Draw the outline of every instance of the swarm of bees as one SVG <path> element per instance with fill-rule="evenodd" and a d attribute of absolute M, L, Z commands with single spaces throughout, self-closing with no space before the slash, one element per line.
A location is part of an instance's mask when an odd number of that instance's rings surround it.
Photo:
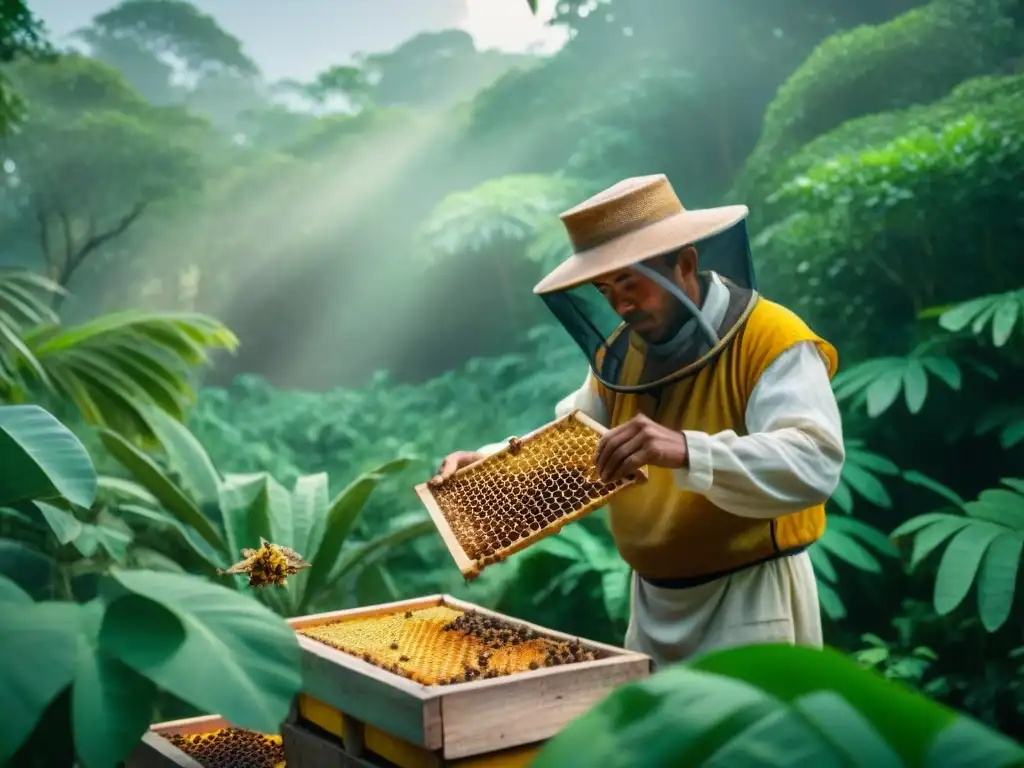
<path fill-rule="evenodd" d="M 218 569 L 218 574 L 227 575 L 249 574 L 249 587 L 260 588 L 273 584 L 280 586 L 286 585 L 287 576 L 296 574 L 300 570 L 311 566 L 299 554 L 289 548 L 273 544 L 262 538 L 260 549 L 241 549 L 244 559 L 225 570 Z"/>

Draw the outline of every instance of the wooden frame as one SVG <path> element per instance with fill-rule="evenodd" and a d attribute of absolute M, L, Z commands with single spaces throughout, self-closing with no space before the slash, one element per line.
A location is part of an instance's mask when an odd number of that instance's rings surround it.
<path fill-rule="evenodd" d="M 163 735 L 169 733 L 196 734 L 207 733 L 233 726 L 223 718 L 213 715 L 165 722 L 153 725 L 125 761 L 125 768 L 202 768 L 201 764 L 170 743 Z"/>
<path fill-rule="evenodd" d="M 473 756 L 549 739 L 575 718 L 584 713 L 618 685 L 650 675 L 652 661 L 647 656 L 540 627 L 440 594 L 416 599 L 291 619 L 289 623 L 297 630 L 345 619 L 362 618 L 441 605 L 489 616 L 536 631 L 539 635 L 558 641 L 576 641 L 596 654 L 596 660 L 443 686 L 424 686 L 300 634 L 304 693 L 330 707 L 412 744 L 440 752 L 445 759 Z"/>
<path fill-rule="evenodd" d="M 467 581 L 477 577 L 484 566 L 467 555 L 440 507 L 429 483 L 420 483 L 414 490 L 429 514 L 460 571 Z M 589 502 L 578 510 L 559 519 L 555 522 L 514 542 L 499 553 L 503 558 L 513 555 L 547 537 L 558 533 L 564 525 L 577 521 L 605 506 L 621 491 L 639 482 L 646 481 L 648 474 L 646 468 L 641 468 L 634 477 L 598 500 Z M 550 431 L 563 422 L 574 419 L 600 436 L 609 430 L 579 410 L 575 410 L 549 423 L 518 439 L 521 445 L 527 444 Z M 510 454 L 509 445 L 500 451 L 485 457 L 456 471 L 453 478 L 476 472 L 480 467 L 504 461 Z"/>

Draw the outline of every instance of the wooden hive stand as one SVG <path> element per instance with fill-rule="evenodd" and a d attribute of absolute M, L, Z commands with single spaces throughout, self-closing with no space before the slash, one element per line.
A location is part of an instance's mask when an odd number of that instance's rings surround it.
<path fill-rule="evenodd" d="M 527 767 L 543 743 L 622 684 L 650 675 L 650 657 L 522 622 L 443 594 L 399 602 L 292 619 L 289 623 L 298 630 L 348 619 L 365 618 L 440 606 L 494 618 L 558 642 L 575 642 L 595 655 L 596 659 L 449 685 L 423 685 L 301 634 L 303 691 L 282 731 L 288 768 L 500 768 Z"/>

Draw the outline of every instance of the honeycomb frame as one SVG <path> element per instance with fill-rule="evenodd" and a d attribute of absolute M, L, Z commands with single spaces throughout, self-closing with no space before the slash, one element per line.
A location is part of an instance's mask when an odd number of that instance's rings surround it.
<path fill-rule="evenodd" d="M 487 475 L 499 475 L 511 464 L 519 464 L 524 460 L 541 462 L 549 460 L 548 443 L 567 431 L 575 431 L 573 438 L 584 442 L 585 450 L 596 449 L 597 442 L 609 430 L 577 409 L 520 438 L 511 438 L 504 448 L 456 471 L 440 488 L 434 488 L 428 482 L 417 485 L 415 491 L 428 512 L 458 568 L 467 581 L 474 580 L 487 566 L 500 562 L 549 536 L 557 534 L 565 525 L 575 522 L 605 506 L 620 492 L 647 479 L 646 467 L 612 485 L 589 479 L 596 470 L 589 458 L 560 469 L 577 476 L 569 480 L 578 484 L 569 490 L 576 498 L 569 502 L 573 506 L 551 518 L 539 519 L 542 512 L 515 510 L 494 513 L 448 501 L 448 494 L 460 492 L 459 483 L 483 483 Z M 566 489 L 533 491 L 528 484 L 519 494 L 557 493 L 564 497 Z M 505 528 L 501 534 L 494 531 L 495 525 L 484 518 L 498 517 Z M 483 495 L 494 491 L 473 490 L 471 486 L 468 492 Z M 507 537 L 501 541 L 484 538 L 491 535 Z M 520 477 L 527 474 L 520 470 L 515 470 Z M 539 475 L 533 471 L 531 479 Z"/>
<path fill-rule="evenodd" d="M 203 768 L 203 764 L 173 743 L 172 738 L 177 735 L 187 735 L 191 736 L 206 735 L 237 727 L 217 714 L 153 724 L 138 745 L 125 760 L 124 768 Z M 283 758 L 275 764 L 275 768 L 284 768 L 285 762 Z M 272 734 L 272 738 L 281 739 L 280 735 Z"/>
<path fill-rule="evenodd" d="M 348 619 L 365 618 L 442 606 L 497 619 L 555 641 L 574 642 L 595 653 L 595 659 L 448 685 L 424 685 L 297 632 L 303 656 L 303 687 L 298 703 L 300 712 L 312 705 L 321 712 L 332 711 L 403 742 L 435 752 L 446 760 L 494 753 L 511 747 L 543 742 L 605 697 L 614 687 L 650 675 L 651 661 L 648 656 L 534 625 L 440 593 L 415 599 L 289 619 L 289 623 L 296 631 Z"/>

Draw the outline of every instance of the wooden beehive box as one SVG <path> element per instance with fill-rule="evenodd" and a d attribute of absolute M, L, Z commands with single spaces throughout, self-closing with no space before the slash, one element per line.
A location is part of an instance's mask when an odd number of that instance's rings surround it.
<path fill-rule="evenodd" d="M 303 650 L 303 697 L 411 744 L 436 753 L 448 760 L 485 754 L 544 741 L 606 696 L 615 687 L 650 674 L 651 662 L 647 656 L 538 627 L 443 595 L 291 619 Z M 525 640 L 489 652 L 476 635 L 451 628 L 452 618 L 465 614 L 483 637 L 493 630 L 478 626 L 496 626 Z M 477 672 L 462 671 L 455 683 L 447 675 L 465 659 Z M 565 662 L 570 653 L 593 660 Z M 558 666 L 546 666 L 548 658 L 561 658 Z M 480 654 L 489 655 L 486 666 L 480 660 Z M 309 635 L 326 638 L 334 647 Z M 364 661 L 359 650 L 369 651 Z"/>
<path fill-rule="evenodd" d="M 167 722 L 153 725 L 137 746 L 125 761 L 125 768 L 203 768 L 203 764 L 173 744 L 168 737 L 175 734 L 190 735 L 208 735 L 234 727 L 221 717 L 214 715 Z M 280 760 L 274 763 L 274 768 L 284 768 L 284 759 L 282 753 Z M 280 745 L 280 736 L 269 736 Z M 254 762 L 251 768 L 257 768 L 258 763 Z"/>
<path fill-rule="evenodd" d="M 593 460 L 600 439 L 607 429 L 581 412 L 574 411 L 521 438 L 512 438 L 504 449 L 459 470 L 439 488 L 423 483 L 415 488 L 461 572 L 467 580 L 473 579 L 488 565 L 499 562 L 604 506 L 617 494 L 648 477 L 645 468 L 618 483 L 606 484 L 597 479 Z"/>

